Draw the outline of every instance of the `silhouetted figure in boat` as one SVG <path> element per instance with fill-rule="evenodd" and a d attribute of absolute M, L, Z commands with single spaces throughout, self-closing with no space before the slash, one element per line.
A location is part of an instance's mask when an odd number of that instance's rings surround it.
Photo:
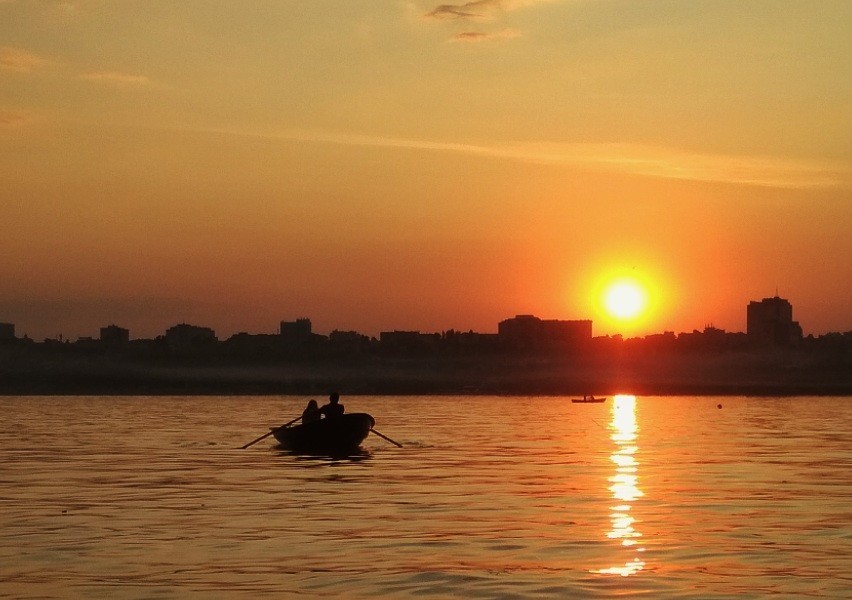
<path fill-rule="evenodd" d="M 335 392 L 329 396 L 329 403 L 322 406 L 318 411 L 327 418 L 339 416 L 344 414 L 344 406 L 339 403 L 339 394 Z"/>
<path fill-rule="evenodd" d="M 302 414 L 301 419 L 303 423 L 308 423 L 317 421 L 321 419 L 322 415 L 319 408 L 318 404 L 315 399 L 311 399 L 308 403 Z"/>

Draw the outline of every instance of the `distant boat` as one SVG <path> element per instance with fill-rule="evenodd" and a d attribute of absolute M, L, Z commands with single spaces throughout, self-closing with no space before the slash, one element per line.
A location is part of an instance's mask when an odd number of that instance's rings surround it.
<path fill-rule="evenodd" d="M 602 403 L 606 401 L 607 397 L 598 398 L 593 395 L 589 396 L 585 396 L 582 398 L 575 398 L 571 400 L 574 403 Z"/>
<path fill-rule="evenodd" d="M 368 435 L 376 422 L 371 415 L 364 413 L 351 413 L 289 427 L 272 430 L 273 435 L 283 448 L 298 453 L 331 454 L 343 454 L 357 450 L 359 446 Z"/>

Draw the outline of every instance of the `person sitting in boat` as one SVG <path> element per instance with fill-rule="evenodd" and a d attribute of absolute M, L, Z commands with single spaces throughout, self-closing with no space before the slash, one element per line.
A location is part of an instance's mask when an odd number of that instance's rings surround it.
<path fill-rule="evenodd" d="M 343 415 L 344 413 L 344 406 L 339 403 L 339 394 L 335 392 L 329 396 L 329 403 L 322 406 L 318 411 L 327 418 Z"/>
<path fill-rule="evenodd" d="M 302 423 L 308 423 L 317 421 L 321 419 L 322 415 L 319 408 L 317 401 L 313 399 L 311 399 L 304 410 L 301 417 Z"/>

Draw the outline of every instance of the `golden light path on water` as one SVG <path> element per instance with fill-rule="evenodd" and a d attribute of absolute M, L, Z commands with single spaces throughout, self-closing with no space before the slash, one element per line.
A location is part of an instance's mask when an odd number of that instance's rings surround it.
<path fill-rule="evenodd" d="M 611 530 L 606 533 L 607 538 L 620 541 L 621 546 L 632 558 L 622 565 L 593 570 L 594 573 L 619 575 L 627 577 L 636 574 L 644 568 L 645 563 L 640 557 L 645 548 L 640 545 L 641 533 L 634 528 L 635 518 L 630 514 L 633 503 L 644 495 L 638 485 L 638 462 L 635 456 L 637 449 L 638 427 L 636 419 L 636 397 L 631 395 L 619 395 L 614 397 L 612 407 L 612 419 L 608 426 L 612 432 L 610 437 L 616 446 L 610 458 L 615 465 L 615 474 L 608 478 L 614 502 L 610 508 Z"/>

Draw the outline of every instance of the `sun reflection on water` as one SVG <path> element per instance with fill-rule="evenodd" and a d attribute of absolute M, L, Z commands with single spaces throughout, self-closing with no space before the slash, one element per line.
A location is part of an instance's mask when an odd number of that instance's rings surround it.
<path fill-rule="evenodd" d="M 607 478 L 610 483 L 609 489 L 616 503 L 610 507 L 611 530 L 606 533 L 608 539 L 619 541 L 622 548 L 629 553 L 630 559 L 621 565 L 592 571 L 596 573 L 621 575 L 626 577 L 636 574 L 644 568 L 645 563 L 640 557 L 645 548 L 640 545 L 641 533 L 635 529 L 635 519 L 631 514 L 632 503 L 644 495 L 638 485 L 638 463 L 636 459 L 638 430 L 635 411 L 636 397 L 631 395 L 619 395 L 614 397 L 612 407 L 612 419 L 609 425 L 611 432 L 610 438 L 617 445 L 610 458 L 615 465 L 615 474 Z"/>

